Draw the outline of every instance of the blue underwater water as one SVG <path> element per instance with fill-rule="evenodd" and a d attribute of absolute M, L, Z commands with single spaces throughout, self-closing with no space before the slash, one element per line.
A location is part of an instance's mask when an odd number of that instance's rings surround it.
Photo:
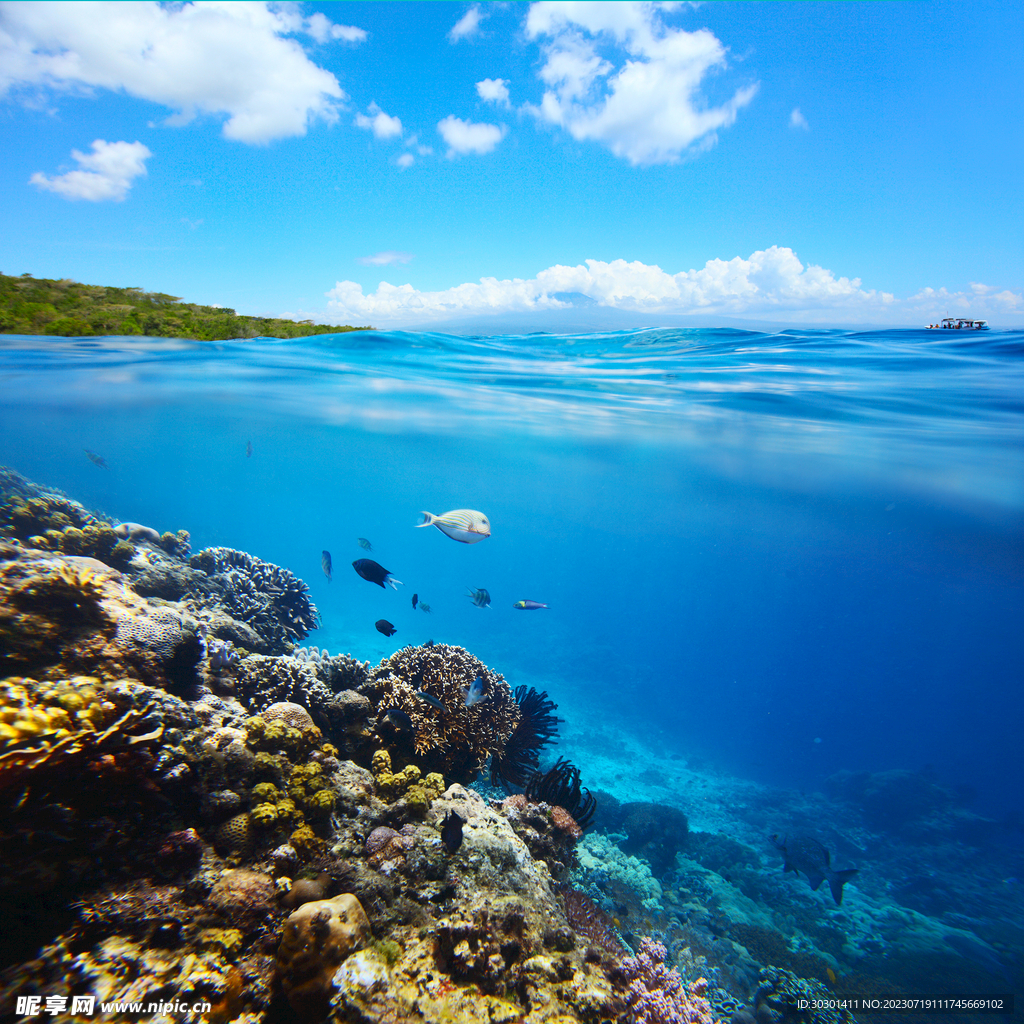
<path fill-rule="evenodd" d="M 193 550 L 216 544 L 239 548 L 292 570 L 309 584 L 323 624 L 305 643 L 373 661 L 426 638 L 464 646 L 511 682 L 546 689 L 565 720 L 561 747 L 582 769 L 584 784 L 630 798 L 679 803 L 699 826 L 701 810 L 675 787 L 666 765 L 686 765 L 769 788 L 822 793 L 838 772 L 922 771 L 977 813 L 1011 823 L 998 842 L 1020 851 L 1022 835 L 1011 830 L 1024 808 L 1024 332 L 786 330 L 781 332 L 663 329 L 584 336 L 456 337 L 425 333 L 365 332 L 300 339 L 206 343 L 161 339 L 0 337 L 0 462 L 115 518 L 191 533 Z M 457 508 L 481 509 L 491 520 L 492 537 L 473 546 L 456 543 L 434 528 L 414 529 L 422 509 L 438 514 Z M 396 592 L 364 582 L 349 564 L 369 554 L 405 584 Z M 490 608 L 474 607 L 469 588 L 490 591 Z M 333 556 L 333 583 L 320 570 L 323 549 Z M 522 598 L 547 603 L 547 610 L 518 611 Z M 373 627 L 383 617 L 398 628 L 388 639 Z M 91 464 L 83 448 L 101 454 L 108 468 Z M 432 612 L 411 607 L 413 592 Z"/>

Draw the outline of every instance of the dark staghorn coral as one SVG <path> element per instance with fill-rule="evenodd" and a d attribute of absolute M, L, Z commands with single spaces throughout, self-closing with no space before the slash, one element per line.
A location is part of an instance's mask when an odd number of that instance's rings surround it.
<path fill-rule="evenodd" d="M 378 695 L 378 732 L 381 747 L 396 742 L 394 733 L 384 727 L 387 711 L 397 709 L 410 717 L 414 727 L 413 748 L 417 763 L 425 773 L 438 772 L 450 781 L 469 782 L 479 774 L 491 752 L 503 750 L 519 719 L 519 708 L 506 681 L 461 647 L 436 644 L 428 646 L 402 648 L 372 671 L 367 687 Z M 466 693 L 477 678 L 482 679 L 485 698 L 471 707 L 466 706 Z M 417 691 L 423 691 L 441 702 L 441 709 L 417 696 Z M 407 753 L 396 749 L 398 756 Z"/>
<path fill-rule="evenodd" d="M 535 803 L 547 803 L 565 809 L 582 831 L 586 830 L 592 822 L 596 808 L 596 800 L 587 788 L 581 789 L 579 769 L 566 759 L 560 759 L 551 770 L 542 775 L 537 774 L 528 780 L 525 791 L 527 799 Z"/>
<path fill-rule="evenodd" d="M 528 780 L 539 770 L 539 756 L 545 746 L 554 742 L 560 721 L 553 713 L 558 707 L 548 697 L 546 692 L 520 686 L 515 689 L 515 698 L 520 710 L 519 722 L 502 749 L 494 753 L 491 763 L 491 781 L 493 785 L 503 784 L 507 789 L 514 786 L 524 787 Z"/>
<path fill-rule="evenodd" d="M 268 642 L 274 653 L 282 654 L 288 652 L 291 643 L 305 639 L 309 631 L 319 627 L 319 613 L 310 599 L 307 585 L 288 570 L 262 560 L 245 552 L 223 547 L 206 548 L 191 557 L 189 565 L 206 573 L 214 587 L 213 593 L 207 588 L 198 589 L 189 596 L 200 606 L 220 605 L 234 617 L 248 624 Z"/>

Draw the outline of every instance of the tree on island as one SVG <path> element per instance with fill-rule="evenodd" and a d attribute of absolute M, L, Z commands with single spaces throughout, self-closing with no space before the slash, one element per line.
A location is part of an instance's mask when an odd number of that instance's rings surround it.
<path fill-rule="evenodd" d="M 93 336 L 98 335 L 172 337 L 207 341 L 262 337 L 289 338 L 372 329 L 368 327 L 320 325 L 313 322 L 241 315 L 229 308 L 185 303 L 178 297 L 132 287 L 124 288 L 81 284 L 71 280 L 36 279 L 27 273 L 17 277 L 0 274 L 0 333 L 57 336 Z"/>

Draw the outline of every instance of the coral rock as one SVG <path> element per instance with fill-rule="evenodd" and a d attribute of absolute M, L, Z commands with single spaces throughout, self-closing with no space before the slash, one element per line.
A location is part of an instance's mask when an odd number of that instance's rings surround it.
<path fill-rule="evenodd" d="M 277 968 L 283 990 L 294 1010 L 306 1020 L 319 1020 L 326 1014 L 332 993 L 335 973 L 351 952 L 364 946 L 371 937 L 370 924 L 358 900 L 352 894 L 342 894 L 331 899 L 308 902 L 292 913 L 286 921 L 277 960 Z"/>

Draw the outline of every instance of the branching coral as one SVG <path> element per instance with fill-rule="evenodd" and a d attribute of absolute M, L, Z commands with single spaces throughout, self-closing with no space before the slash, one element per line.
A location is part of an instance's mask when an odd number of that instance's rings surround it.
<path fill-rule="evenodd" d="M 319 613 L 310 599 L 307 585 L 288 570 L 262 560 L 245 552 L 223 547 L 206 548 L 191 557 L 189 565 L 208 574 L 215 589 L 214 595 L 204 590 L 195 592 L 191 596 L 199 604 L 218 604 L 230 612 L 232 616 L 252 626 L 271 646 L 276 653 L 287 653 L 290 643 L 304 639 L 311 630 L 319 627 Z"/>
<path fill-rule="evenodd" d="M 519 719 L 519 708 L 506 681 L 461 647 L 436 644 L 428 646 L 402 648 L 372 671 L 372 682 L 381 693 L 378 708 L 380 723 L 390 709 L 397 709 L 411 718 L 415 732 L 414 749 L 417 760 L 425 771 L 437 771 L 447 779 L 462 782 L 469 782 L 483 769 L 490 752 L 503 750 Z M 482 680 L 485 699 L 466 707 L 466 693 L 477 678 Z M 425 692 L 442 704 L 440 708 L 418 696 L 417 691 Z"/>
<path fill-rule="evenodd" d="M 515 690 L 515 698 L 519 708 L 519 721 L 503 748 L 495 752 L 491 764 L 491 784 L 523 787 L 538 770 L 540 754 L 545 746 L 554 742 L 560 721 L 553 713 L 557 708 L 545 692 L 521 686 Z"/>
<path fill-rule="evenodd" d="M 324 683 L 319 680 L 314 669 L 306 663 L 293 658 L 250 655 L 236 667 L 238 697 L 249 709 L 258 714 L 275 703 L 288 702 L 304 706 L 321 728 L 327 731 L 330 725 L 329 709 L 335 696 Z"/>
<path fill-rule="evenodd" d="M 634 1024 L 714 1024 L 714 1013 L 704 995 L 708 984 L 702 978 L 685 987 L 678 972 L 665 966 L 666 949 L 664 945 L 649 938 L 643 938 L 637 956 L 623 960 L 617 973 L 627 984 L 626 1000 L 631 1009 L 630 1020 Z"/>

